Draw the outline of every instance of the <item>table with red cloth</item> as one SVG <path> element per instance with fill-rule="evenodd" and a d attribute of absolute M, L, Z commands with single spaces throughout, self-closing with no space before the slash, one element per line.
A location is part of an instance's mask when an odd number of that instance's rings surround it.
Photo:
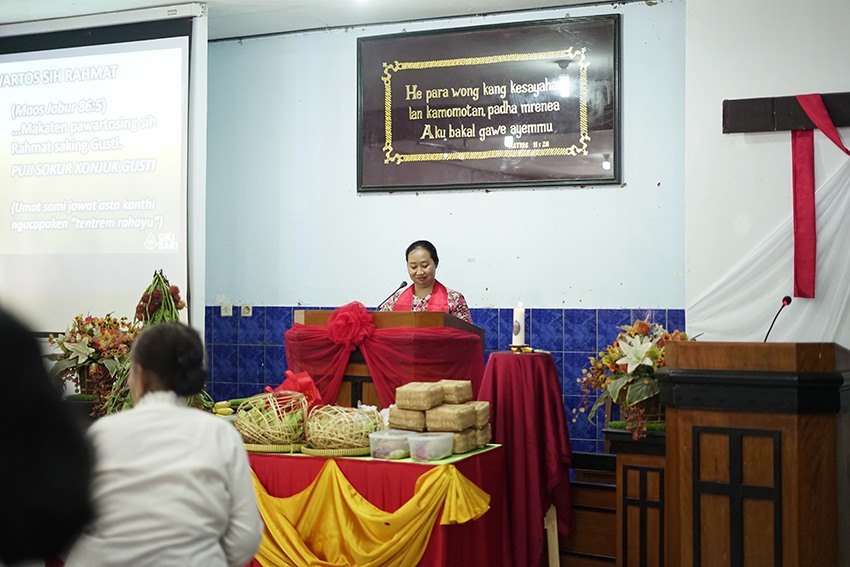
<path fill-rule="evenodd" d="M 425 553 L 418 565 L 425 567 L 510 566 L 511 562 L 504 554 L 499 543 L 504 540 L 504 449 L 494 444 L 487 450 L 476 452 L 467 457 L 452 463 L 460 473 L 490 495 L 490 508 L 480 519 L 462 524 L 441 525 L 437 519 Z M 365 498 L 375 506 L 387 512 L 394 512 L 413 496 L 416 482 L 421 475 L 439 464 L 386 461 L 367 458 L 333 458 L 351 485 Z M 285 498 L 301 492 L 312 483 L 328 458 L 299 455 L 248 453 L 251 466 L 259 481 L 271 496 Z M 256 559 L 248 565 L 260 567 Z"/>
<path fill-rule="evenodd" d="M 490 402 L 493 442 L 502 444 L 505 449 L 506 504 L 514 562 L 519 567 L 538 567 L 542 556 L 544 539 L 544 517 L 551 504 L 557 510 L 558 530 L 565 538 L 569 533 L 572 512 L 571 508 L 569 471 L 571 463 L 571 447 L 557 370 L 551 355 L 547 353 L 526 353 L 499 352 L 490 354 L 478 399 Z"/>

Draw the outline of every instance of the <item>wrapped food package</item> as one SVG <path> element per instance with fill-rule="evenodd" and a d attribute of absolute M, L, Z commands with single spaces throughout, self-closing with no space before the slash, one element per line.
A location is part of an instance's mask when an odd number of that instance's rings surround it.
<path fill-rule="evenodd" d="M 472 391 L 472 383 L 468 380 L 453 380 L 445 379 L 438 382 L 443 390 L 443 403 L 461 404 L 471 400 L 473 396 Z"/>
<path fill-rule="evenodd" d="M 395 393 L 396 397 L 395 404 L 402 409 L 423 411 L 438 406 L 443 403 L 443 389 L 438 383 L 432 382 L 410 382 L 397 388 Z"/>
<path fill-rule="evenodd" d="M 460 432 L 473 426 L 476 418 L 476 413 L 473 407 L 463 404 L 444 404 L 426 411 L 426 429 L 429 431 Z"/>
<path fill-rule="evenodd" d="M 489 423 L 485 427 L 478 429 L 474 429 L 475 435 L 475 442 L 477 449 L 485 446 L 490 442 L 491 438 L 491 427 Z"/>
<path fill-rule="evenodd" d="M 389 409 L 389 424 L 391 428 L 420 432 L 425 431 L 426 424 L 425 413 L 424 411 L 402 409 L 397 406 L 391 406 Z"/>
<path fill-rule="evenodd" d="M 461 432 L 457 432 L 453 434 L 453 439 L 452 454 L 458 454 L 465 453 L 477 448 L 478 448 L 477 441 L 477 430 L 472 427 Z"/>
<path fill-rule="evenodd" d="M 476 412 L 476 418 L 474 427 L 481 429 L 490 422 L 490 405 L 488 401 L 472 401 L 469 401 L 464 404 L 474 408 Z"/>

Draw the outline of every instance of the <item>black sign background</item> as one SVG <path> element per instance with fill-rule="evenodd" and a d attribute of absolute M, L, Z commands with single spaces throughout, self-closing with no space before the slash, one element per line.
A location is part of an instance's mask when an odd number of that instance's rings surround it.
<path fill-rule="evenodd" d="M 444 189 L 476 187 L 576 185 L 620 183 L 619 86 L 619 14 L 523 24 L 361 38 L 358 42 L 358 191 Z"/>

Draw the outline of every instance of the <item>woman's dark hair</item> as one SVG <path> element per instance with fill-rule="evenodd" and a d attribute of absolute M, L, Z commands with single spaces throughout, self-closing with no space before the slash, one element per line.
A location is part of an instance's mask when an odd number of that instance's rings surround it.
<path fill-rule="evenodd" d="M 7 519 L 0 533 L 0 564 L 12 565 L 21 561 L 59 554 L 67 549 L 96 515 L 91 498 L 91 477 L 95 457 L 85 438 L 81 423 L 69 403 L 63 401 L 55 384 L 48 375 L 37 340 L 25 325 L 0 308 L 0 357 L 5 362 L 0 369 L 0 399 L 8 401 L 0 415 L 0 447 L 10 460 L 16 455 L 21 457 L 0 467 L 0 485 L 6 489 L 0 503 L 0 517 Z"/>
<path fill-rule="evenodd" d="M 145 328 L 134 341 L 131 354 L 133 362 L 156 375 L 164 387 L 173 391 L 181 396 L 188 396 L 199 393 L 203 390 L 207 375 L 204 349 L 199 333 L 194 329 L 178 322 L 163 322 Z"/>
<path fill-rule="evenodd" d="M 418 240 L 409 245 L 405 253 L 405 260 L 406 262 L 411 252 L 420 248 L 425 249 L 430 255 L 434 263 L 434 267 L 438 267 L 439 261 L 437 251 L 433 244 L 426 240 Z"/>

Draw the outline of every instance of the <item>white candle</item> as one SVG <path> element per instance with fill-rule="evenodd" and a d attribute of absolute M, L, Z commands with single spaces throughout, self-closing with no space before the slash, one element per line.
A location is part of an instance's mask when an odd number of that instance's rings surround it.
<path fill-rule="evenodd" d="M 525 345 L 525 310 L 521 301 L 519 302 L 516 308 L 513 309 L 512 345 Z"/>

